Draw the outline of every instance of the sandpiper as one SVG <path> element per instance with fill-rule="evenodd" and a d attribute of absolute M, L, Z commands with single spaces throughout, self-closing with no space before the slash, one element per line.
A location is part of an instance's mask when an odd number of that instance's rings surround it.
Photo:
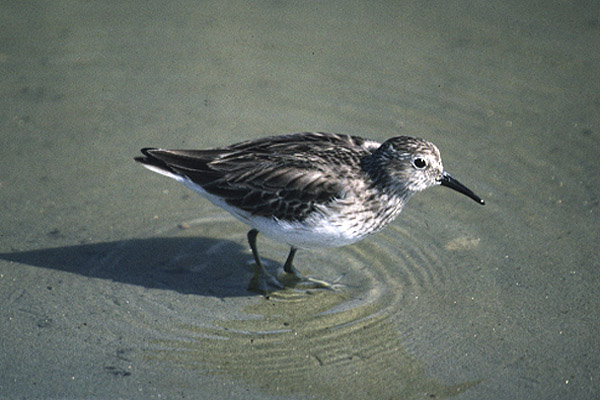
<path fill-rule="evenodd" d="M 282 281 L 270 274 L 263 266 L 256 245 L 258 231 L 291 247 L 283 267 L 284 273 L 294 281 L 309 281 L 327 287 L 325 282 L 303 277 L 292 264 L 297 248 L 312 248 L 335 247 L 351 244 L 381 230 L 397 216 L 412 195 L 429 187 L 441 185 L 454 189 L 483 205 L 484 201 L 444 170 L 438 148 L 424 139 L 406 136 L 393 137 L 382 143 L 356 136 L 315 132 L 307 132 L 258 139 L 206 150 L 171 150 L 155 148 L 142 148 L 144 156 L 134 158 L 150 170 L 174 179 L 205 197 L 214 204 L 223 208 L 251 227 L 247 235 L 255 262 L 255 275 L 249 288 L 265 293 L 275 288 L 283 288 Z"/>

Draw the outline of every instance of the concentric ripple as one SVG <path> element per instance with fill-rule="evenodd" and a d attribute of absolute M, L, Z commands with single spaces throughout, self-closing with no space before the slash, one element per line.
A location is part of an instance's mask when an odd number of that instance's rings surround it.
<path fill-rule="evenodd" d="M 403 335 L 391 316 L 413 307 L 406 300 L 445 282 L 444 269 L 436 248 L 422 245 L 428 240 L 411 236 L 419 222 L 410 218 L 357 245 L 319 251 L 300 251 L 296 259 L 296 266 L 303 274 L 330 282 L 338 280 L 344 287 L 338 290 L 314 289 L 287 289 L 273 293 L 266 298 L 246 291 L 252 272 L 252 258 L 246 243 L 246 227 L 223 213 L 185 223 L 159 232 L 157 237 L 150 240 L 147 251 L 140 251 L 140 244 L 126 243 L 103 257 L 113 271 L 131 269 L 134 274 L 146 271 L 138 284 L 119 285 L 111 296 L 125 303 L 127 309 L 119 321 L 150 339 L 145 357 L 172 363 L 180 367 L 230 376 L 274 394 L 302 393 L 330 398 L 422 398 L 424 393 L 438 398 L 454 395 L 477 383 L 468 382 L 447 386 L 428 377 L 418 359 L 409 354 Z M 268 267 L 275 273 L 287 255 L 288 247 L 259 236 L 258 248 Z"/>
<path fill-rule="evenodd" d="M 403 398 L 442 397 L 454 395 L 477 383 L 468 382 L 446 385 L 428 376 L 418 357 L 422 343 L 421 326 L 426 319 L 437 321 L 425 340 L 443 343 L 451 320 L 437 313 L 439 305 L 456 303 L 454 274 L 449 272 L 447 254 L 475 246 L 479 242 L 451 233 L 454 239 L 445 241 L 433 234 L 422 215 L 408 213 L 381 233 L 354 245 L 343 248 L 298 252 L 295 265 L 304 275 L 344 285 L 339 289 L 284 289 L 265 297 L 247 291 L 253 268 L 251 252 L 247 249 L 246 227 L 226 214 L 213 215 L 160 230 L 144 238 L 6 254 L 4 258 L 22 263 L 63 270 L 88 277 L 76 294 L 87 301 L 70 305 L 77 315 L 102 313 L 102 325 L 94 328 L 95 334 L 106 338 L 114 337 L 118 353 L 128 351 L 127 361 L 119 358 L 107 367 L 128 370 L 135 359 L 165 361 L 176 367 L 224 375 L 274 394 L 302 394 L 324 398 Z M 276 274 L 289 249 L 259 235 L 258 247 L 265 264 Z"/>

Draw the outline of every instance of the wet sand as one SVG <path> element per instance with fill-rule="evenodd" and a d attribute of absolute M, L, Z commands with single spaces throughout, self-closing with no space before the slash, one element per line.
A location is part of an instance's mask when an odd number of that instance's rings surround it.
<path fill-rule="evenodd" d="M 0 155 L 0 303 L 0 398 L 65 398 L 348 399 L 352 398 L 589 399 L 600 392 L 598 337 L 600 316 L 598 186 L 600 75 L 598 6 L 594 3 L 526 5 L 519 2 L 425 4 L 421 2 L 373 4 L 360 2 L 287 4 L 278 2 L 78 3 L 60 2 L 11 2 L 0 5 Z M 484 208 L 442 187 L 415 196 L 397 220 L 385 231 L 355 245 L 337 249 L 297 253 L 297 267 L 308 276 L 343 282 L 343 291 L 289 290 L 263 297 L 248 291 L 252 258 L 245 240 L 246 227 L 182 186 L 141 168 L 133 160 L 141 147 L 206 148 L 258 137 L 309 130 L 341 132 L 382 140 L 400 133 L 424 137 L 440 147 L 446 169 L 487 201 Z M 259 237 L 259 246 L 273 271 L 285 258 L 287 247 Z"/>

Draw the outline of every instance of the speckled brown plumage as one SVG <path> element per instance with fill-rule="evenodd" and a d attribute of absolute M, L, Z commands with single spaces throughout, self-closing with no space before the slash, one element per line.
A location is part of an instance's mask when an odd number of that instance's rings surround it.
<path fill-rule="evenodd" d="M 296 247 L 319 247 L 340 246 L 352 243 L 380 230 L 393 220 L 413 194 L 429 187 L 441 184 L 454 189 L 483 204 L 482 200 L 444 171 L 438 149 L 431 143 L 422 139 L 405 136 L 394 137 L 381 144 L 356 136 L 311 132 L 269 137 L 206 150 L 169 150 L 153 148 L 142 148 L 143 156 L 135 159 L 150 169 L 179 181 L 228 211 L 254 228 L 249 234 L 249 239 L 257 264 L 264 273 L 256 248 L 256 232 L 260 231 L 275 239 L 288 243 L 292 248 L 284 270 L 297 274 L 291 263 Z"/>

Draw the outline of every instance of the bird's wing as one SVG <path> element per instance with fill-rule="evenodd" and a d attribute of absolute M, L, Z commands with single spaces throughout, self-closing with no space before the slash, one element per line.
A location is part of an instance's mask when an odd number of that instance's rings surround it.
<path fill-rule="evenodd" d="M 348 190 L 340 173 L 344 170 L 343 165 L 338 169 L 331 169 L 330 157 L 340 158 L 340 150 L 347 162 L 358 162 L 360 154 L 355 153 L 350 146 L 340 146 L 335 142 L 354 140 L 354 138 L 342 135 L 316 134 L 297 134 L 261 139 L 210 150 L 167 150 L 147 148 L 142 150 L 146 157 L 140 157 L 136 160 L 166 173 L 185 177 L 201 187 L 210 194 L 221 197 L 229 204 L 253 214 L 285 220 L 302 220 L 319 206 L 345 197 Z"/>

